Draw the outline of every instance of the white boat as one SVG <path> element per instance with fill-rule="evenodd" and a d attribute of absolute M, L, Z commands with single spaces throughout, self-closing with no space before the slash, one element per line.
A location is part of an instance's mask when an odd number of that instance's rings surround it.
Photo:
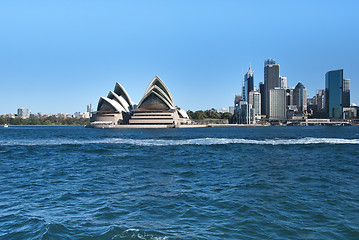
<path fill-rule="evenodd" d="M 8 127 L 7 123 L 6 125 L 5 123 L 3 127 Z"/>

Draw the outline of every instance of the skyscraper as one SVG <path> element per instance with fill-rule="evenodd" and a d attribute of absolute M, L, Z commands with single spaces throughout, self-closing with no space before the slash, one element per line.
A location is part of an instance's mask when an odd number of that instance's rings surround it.
<path fill-rule="evenodd" d="M 236 107 L 240 104 L 238 103 L 243 100 L 242 95 L 235 95 L 234 103 L 234 107 Z"/>
<path fill-rule="evenodd" d="M 343 79 L 343 107 L 350 107 L 350 79 Z"/>
<path fill-rule="evenodd" d="M 249 92 L 254 90 L 254 73 L 250 67 L 247 73 L 245 74 L 244 79 L 244 100 L 248 102 L 249 98 Z"/>
<path fill-rule="evenodd" d="M 93 109 L 92 104 L 88 104 L 90 105 L 87 105 L 87 112 L 89 117 L 93 116 L 92 115 Z"/>
<path fill-rule="evenodd" d="M 325 90 L 326 104 L 326 108 L 327 116 L 330 118 L 338 119 L 342 119 L 343 115 L 343 69 L 339 69 L 341 70 L 335 70 L 327 72 L 325 76 Z"/>
<path fill-rule="evenodd" d="M 321 112 L 325 111 L 325 91 L 324 89 L 320 89 L 315 92 L 317 92 L 315 97 L 316 97 L 317 112 Z"/>
<path fill-rule="evenodd" d="M 268 119 L 272 121 L 274 120 L 279 121 L 287 120 L 286 119 L 286 90 L 282 88 L 276 88 L 274 89 L 270 89 L 269 94 L 269 101 L 270 103 L 268 111 L 269 111 Z"/>
<path fill-rule="evenodd" d="M 287 88 L 287 77 L 280 76 L 280 87 L 283 88 Z"/>
<path fill-rule="evenodd" d="M 286 88 L 286 105 L 287 107 L 293 105 L 293 97 L 294 87 L 288 87 L 290 88 Z"/>
<path fill-rule="evenodd" d="M 265 112 L 265 86 L 263 82 L 259 82 L 259 91 L 261 94 L 261 110 L 260 114 L 263 115 L 267 114 Z"/>
<path fill-rule="evenodd" d="M 305 113 L 307 110 L 307 91 L 303 84 L 300 81 L 296 86 L 293 92 L 293 105 L 296 105 L 298 110 L 298 112 Z"/>
<path fill-rule="evenodd" d="M 269 59 L 265 61 L 264 74 L 265 94 L 266 95 L 261 97 L 265 97 L 265 112 L 268 119 L 269 113 L 269 108 L 270 102 L 269 91 L 277 87 L 281 87 L 281 85 L 279 76 L 279 65 L 275 63 L 275 59 Z"/>
<path fill-rule="evenodd" d="M 250 107 L 254 109 L 253 116 L 255 119 L 256 120 L 260 120 L 261 116 L 261 94 L 259 92 L 255 91 L 251 91 L 250 93 L 249 91 L 249 97 L 248 102 Z M 253 121 L 254 119 L 252 118 L 251 120 Z"/>

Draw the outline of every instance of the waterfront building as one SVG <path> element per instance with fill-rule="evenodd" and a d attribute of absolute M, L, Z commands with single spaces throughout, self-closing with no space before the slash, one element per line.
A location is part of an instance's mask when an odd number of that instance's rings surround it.
<path fill-rule="evenodd" d="M 343 117 L 343 69 L 338 69 L 340 70 L 335 70 L 327 72 L 325 76 L 325 88 L 326 104 L 326 108 L 327 116 L 330 118 L 338 119 L 342 119 Z"/>
<path fill-rule="evenodd" d="M 265 86 L 263 82 L 259 82 L 259 91 L 261 94 L 261 115 L 265 115 Z"/>
<path fill-rule="evenodd" d="M 239 106 L 239 102 L 243 100 L 242 95 L 238 95 L 240 94 L 236 95 L 235 94 L 234 105 L 235 109 L 237 106 Z"/>
<path fill-rule="evenodd" d="M 358 119 L 358 106 L 357 106 L 354 104 L 353 104 L 349 107 L 343 107 L 343 118 L 347 120 L 350 119 Z"/>
<path fill-rule="evenodd" d="M 287 77 L 280 76 L 280 87 L 283 88 L 287 88 Z"/>
<path fill-rule="evenodd" d="M 286 90 L 281 88 L 276 88 L 274 89 L 270 89 L 269 94 L 269 100 L 270 104 L 269 107 L 269 113 L 268 117 L 270 121 L 282 121 L 286 120 Z"/>
<path fill-rule="evenodd" d="M 86 118 L 84 113 L 79 112 L 75 112 L 73 115 L 73 118 Z"/>
<path fill-rule="evenodd" d="M 255 91 L 251 91 L 249 94 L 249 98 L 248 102 L 250 107 L 251 105 L 251 109 L 254 109 L 253 113 L 251 115 L 251 122 L 262 119 L 261 118 L 261 95 L 259 92 Z"/>
<path fill-rule="evenodd" d="M 313 98 L 307 98 L 307 112 L 309 116 L 313 116 L 315 112 L 317 107 L 316 104 L 316 96 L 311 97 Z"/>
<path fill-rule="evenodd" d="M 256 124 L 258 120 L 258 119 L 255 113 L 255 108 L 251 107 L 249 110 L 249 123 L 252 124 Z M 260 121 L 260 118 L 259 119 Z"/>
<path fill-rule="evenodd" d="M 8 113 L 4 115 L 6 116 L 4 117 L 9 118 L 15 118 L 16 117 L 14 113 Z"/>
<path fill-rule="evenodd" d="M 294 87 L 288 87 L 290 88 L 286 88 L 286 107 L 293 105 L 293 99 Z"/>
<path fill-rule="evenodd" d="M 123 87 L 118 83 L 116 83 L 114 91 L 110 91 L 107 97 L 101 97 L 99 101 L 97 111 L 91 118 L 91 126 L 104 125 L 118 125 L 122 124 L 141 125 L 167 125 L 175 126 L 181 124 L 188 124 L 190 121 L 188 115 L 184 110 L 180 110 L 176 107 L 172 96 L 169 90 L 162 80 L 157 76 L 155 76 L 148 86 L 143 97 L 138 105 L 133 104 L 129 96 Z"/>
<path fill-rule="evenodd" d="M 21 107 L 22 108 L 18 108 L 17 111 L 18 118 L 19 117 L 23 119 L 26 119 L 30 117 L 31 111 L 29 109 Z"/>
<path fill-rule="evenodd" d="M 269 108 L 270 102 L 270 98 L 269 94 L 270 90 L 281 86 L 279 75 L 279 65 L 275 63 L 275 59 L 269 59 L 265 61 L 264 74 L 265 94 L 265 112 L 268 118 L 270 110 Z"/>
<path fill-rule="evenodd" d="M 300 82 L 299 82 L 294 89 L 293 94 L 293 104 L 297 106 L 298 112 L 303 113 L 305 113 L 307 110 L 307 91 L 303 84 Z"/>
<path fill-rule="evenodd" d="M 249 114 L 249 110 L 251 107 L 248 103 L 248 102 L 243 100 L 239 102 L 238 111 L 237 110 L 238 115 L 238 119 L 240 124 L 249 124 L 250 118 Z"/>
<path fill-rule="evenodd" d="M 343 107 L 350 107 L 350 79 L 343 79 Z"/>
<path fill-rule="evenodd" d="M 319 89 L 318 91 L 317 89 L 316 98 L 316 102 L 317 112 L 325 112 L 325 90 L 323 89 Z"/>
<path fill-rule="evenodd" d="M 87 112 L 90 117 L 92 116 L 93 109 L 92 104 L 88 104 L 90 105 L 87 105 Z"/>
<path fill-rule="evenodd" d="M 244 76 L 244 94 L 243 96 L 244 100 L 248 102 L 249 96 L 249 92 L 254 90 L 254 73 L 252 69 L 251 70 L 251 66 L 248 71 Z"/>
<path fill-rule="evenodd" d="M 234 114 L 235 110 L 235 107 L 233 106 L 229 106 L 229 112 L 232 114 Z"/>
<path fill-rule="evenodd" d="M 228 109 L 226 108 L 222 108 L 218 111 L 221 113 L 225 113 L 228 112 Z"/>

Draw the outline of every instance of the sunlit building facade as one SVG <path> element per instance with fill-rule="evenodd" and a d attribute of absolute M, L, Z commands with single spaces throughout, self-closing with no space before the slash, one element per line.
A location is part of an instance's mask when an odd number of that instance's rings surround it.
<path fill-rule="evenodd" d="M 279 70 L 279 65 L 277 64 L 276 63 L 274 59 L 269 59 L 265 61 L 264 74 L 265 94 L 265 112 L 268 119 L 269 114 L 270 98 L 269 93 L 271 89 L 277 88 L 281 86 Z"/>
<path fill-rule="evenodd" d="M 269 94 L 269 99 L 270 103 L 269 108 L 269 117 L 268 117 L 270 121 L 282 121 L 286 120 L 286 90 L 281 88 L 276 88 L 274 89 L 270 89 Z"/>
<path fill-rule="evenodd" d="M 303 84 L 300 82 L 299 82 L 294 89 L 293 94 L 293 105 L 296 105 L 298 112 L 303 113 L 305 113 L 307 110 L 307 91 Z"/>

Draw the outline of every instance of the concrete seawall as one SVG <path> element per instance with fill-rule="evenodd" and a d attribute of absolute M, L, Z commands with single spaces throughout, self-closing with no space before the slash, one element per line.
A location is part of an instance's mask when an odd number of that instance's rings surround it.
<path fill-rule="evenodd" d="M 182 125 L 131 125 L 90 125 L 92 124 L 84 126 L 87 128 L 91 128 L 110 129 L 155 129 L 176 128 L 194 128 L 215 127 L 258 127 L 267 126 L 269 125 L 255 124 L 213 124 L 193 125 L 188 124 Z"/>

